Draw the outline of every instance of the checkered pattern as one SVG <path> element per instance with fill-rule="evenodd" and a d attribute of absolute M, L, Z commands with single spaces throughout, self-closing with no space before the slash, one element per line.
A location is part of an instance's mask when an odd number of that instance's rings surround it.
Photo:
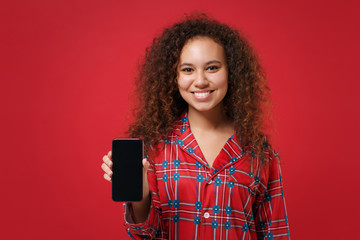
<path fill-rule="evenodd" d="M 125 226 L 130 237 L 134 239 L 175 239 L 179 240 L 202 239 L 222 239 L 226 240 L 245 239 L 290 239 L 289 230 L 278 155 L 266 145 L 265 150 L 270 159 L 270 163 L 260 168 L 258 157 L 252 153 L 243 150 L 240 143 L 235 134 L 230 137 L 210 168 L 205 159 L 190 129 L 186 113 L 184 112 L 171 135 L 157 146 L 160 150 L 156 156 L 148 156 L 152 166 L 147 173 L 152 197 L 150 214 L 144 223 L 134 224 L 129 213 L 131 205 L 125 204 Z"/>

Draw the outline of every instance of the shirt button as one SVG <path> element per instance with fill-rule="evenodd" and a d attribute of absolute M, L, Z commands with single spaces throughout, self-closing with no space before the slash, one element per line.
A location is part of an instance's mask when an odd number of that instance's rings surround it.
<path fill-rule="evenodd" d="M 210 214 L 207 212 L 204 213 L 204 218 L 206 218 L 206 219 L 210 217 Z"/>

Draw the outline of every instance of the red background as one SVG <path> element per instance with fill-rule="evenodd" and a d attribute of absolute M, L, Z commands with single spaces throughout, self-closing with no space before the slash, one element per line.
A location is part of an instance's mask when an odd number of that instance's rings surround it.
<path fill-rule="evenodd" d="M 123 225 L 122 204 L 111 201 L 111 184 L 103 179 L 102 157 L 110 149 L 112 139 L 122 135 L 130 119 L 129 104 L 137 63 L 154 37 L 185 13 L 194 10 L 202 11 L 245 32 L 261 57 L 273 93 L 275 129 L 274 142 L 284 163 L 282 167 L 291 234 L 293 239 L 353 239 L 357 237 L 359 209 L 357 205 L 359 186 L 358 172 L 359 118 L 359 22 L 357 1 L 227 1 L 125 1 L 39 1 L 4 1 L 0 2 L 1 118 L 1 214 L 0 232 L 3 239 L 127 239 Z"/>

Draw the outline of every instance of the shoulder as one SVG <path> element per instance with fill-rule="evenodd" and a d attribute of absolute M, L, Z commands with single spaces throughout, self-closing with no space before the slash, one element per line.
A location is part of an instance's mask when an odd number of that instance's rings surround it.
<path fill-rule="evenodd" d="M 168 136 L 158 141 L 153 141 L 148 143 L 145 148 L 145 152 L 144 157 L 147 157 L 150 162 L 156 163 L 160 163 L 163 161 L 164 157 L 164 152 L 175 145 L 174 142 L 176 141 L 177 137 L 176 133 L 171 132 Z"/>
<path fill-rule="evenodd" d="M 265 182 L 267 183 L 275 180 L 276 179 L 281 179 L 280 158 L 279 152 L 272 145 L 268 143 L 268 144 L 264 145 L 263 154 L 264 152 L 264 159 L 260 161 L 261 163 L 260 171 L 261 179 Z"/>

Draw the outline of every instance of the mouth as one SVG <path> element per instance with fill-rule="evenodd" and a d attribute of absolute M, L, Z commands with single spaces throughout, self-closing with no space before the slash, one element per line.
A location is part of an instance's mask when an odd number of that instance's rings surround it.
<path fill-rule="evenodd" d="M 200 98 L 204 98 L 211 94 L 213 91 L 214 93 L 214 90 L 210 90 L 208 91 L 202 91 L 190 92 L 193 94 L 197 97 Z"/>

